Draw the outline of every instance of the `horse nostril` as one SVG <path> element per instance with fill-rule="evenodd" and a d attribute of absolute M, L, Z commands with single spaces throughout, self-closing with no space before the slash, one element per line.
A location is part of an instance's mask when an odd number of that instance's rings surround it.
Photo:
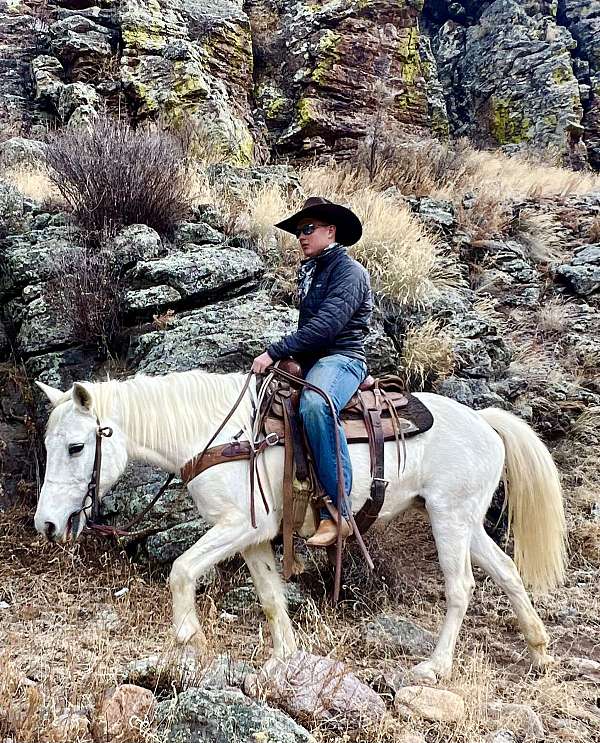
<path fill-rule="evenodd" d="M 45 522 L 44 533 L 48 540 L 53 541 L 54 533 L 55 535 L 56 528 L 55 524 L 51 522 Z"/>

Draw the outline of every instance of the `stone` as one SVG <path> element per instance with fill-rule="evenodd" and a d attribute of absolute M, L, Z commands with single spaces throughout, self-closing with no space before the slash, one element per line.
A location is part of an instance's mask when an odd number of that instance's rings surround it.
<path fill-rule="evenodd" d="M 57 110 L 59 115 L 63 122 L 67 122 L 75 110 L 81 106 L 88 106 L 95 110 L 100 101 L 98 94 L 93 86 L 88 84 L 77 82 L 75 83 L 65 84 L 61 89 L 58 98 Z"/>
<path fill-rule="evenodd" d="M 92 730 L 95 738 L 105 741 L 114 739 L 118 740 L 131 735 L 137 730 L 136 720 L 147 720 L 151 718 L 154 712 L 156 701 L 154 695 L 150 690 L 130 684 L 123 684 L 105 692 L 96 714 Z"/>
<path fill-rule="evenodd" d="M 77 344 L 77 339 L 73 334 L 72 329 L 62 316 L 58 309 L 49 301 L 45 288 L 39 295 L 33 294 L 41 287 L 25 287 L 23 294 L 26 303 L 22 315 L 19 329 L 16 339 L 16 347 L 21 354 L 28 355 L 56 350 L 65 346 Z M 29 295 L 33 296 L 29 302 Z"/>
<path fill-rule="evenodd" d="M 578 675 L 591 681 L 596 683 L 600 683 L 600 662 L 587 658 L 573 657 L 568 660 L 567 665 L 571 669 Z M 600 512 L 599 504 L 596 504 L 595 511 Z M 596 520 L 598 520 L 600 513 L 596 513 Z M 595 516 L 593 512 L 591 516 Z"/>
<path fill-rule="evenodd" d="M 32 139 L 28 139 L 20 136 L 16 136 L 7 139 L 0 143 L 0 165 L 7 167 L 39 167 L 43 162 L 47 145 L 43 142 Z"/>
<path fill-rule="evenodd" d="M 57 263 L 69 256 L 77 245 L 79 232 L 71 226 L 64 227 L 47 227 L 43 229 L 10 236 L 3 244 L 3 269 L 0 273 L 0 298 L 15 295 L 27 285 L 39 284 L 47 281 L 55 276 Z M 0 214 L 2 207 L 2 189 L 0 183 Z"/>
<path fill-rule="evenodd" d="M 121 271 L 134 266 L 137 261 L 148 261 L 158 257 L 161 253 L 163 248 L 160 236 L 153 228 L 143 224 L 133 224 L 124 227 L 119 231 L 108 247 L 112 253 L 114 261 Z"/>
<path fill-rule="evenodd" d="M 517 743 L 517 739 L 511 731 L 507 730 L 499 730 L 489 734 L 485 739 L 486 743 Z"/>
<path fill-rule="evenodd" d="M 25 216 L 24 199 L 16 187 L 11 184 L 0 181 L 0 238 L 22 229 L 26 218 Z M 0 274 L 0 294 L 2 289 L 3 278 L 7 271 L 5 266 Z M 5 255 L 6 249 L 3 249 L 3 260 L 5 260 Z"/>
<path fill-rule="evenodd" d="M 213 244 L 217 245 L 226 243 L 226 237 L 223 233 L 204 222 L 182 222 L 177 225 L 174 236 L 174 241 L 177 246 L 185 246 L 188 242 L 194 245 Z"/>
<path fill-rule="evenodd" d="M 146 316 L 152 313 L 158 313 L 170 307 L 176 306 L 182 298 L 180 292 L 170 286 L 164 285 L 157 285 L 145 289 L 129 290 L 124 293 L 123 304 L 125 312 Z"/>
<path fill-rule="evenodd" d="M 424 197 L 419 200 L 418 205 L 417 212 L 419 216 L 425 223 L 435 227 L 446 228 L 454 226 L 456 222 L 453 203 L 451 202 Z"/>
<path fill-rule="evenodd" d="M 422 44 L 418 23 L 420 4 L 402 0 L 397 2 L 338 0 L 332 3 L 310 4 L 296 0 L 283 4 L 270 3 L 266 14 L 264 3 L 255 0 L 245 5 L 252 25 L 256 27 L 255 44 L 261 64 L 256 67 L 256 100 L 264 115 L 271 142 L 280 151 L 320 157 L 333 153 L 341 159 L 355 155 L 360 143 L 370 147 L 379 121 L 379 139 L 400 135 L 409 126 L 444 130 L 445 107 L 432 64 Z M 266 16 L 269 30 L 277 29 L 276 34 L 264 32 Z"/>
<path fill-rule="evenodd" d="M 127 522 L 136 517 L 152 500 L 166 478 L 165 473 L 157 468 L 137 462 L 130 462 L 124 474 L 102 500 L 101 514 L 112 523 L 119 525 Z M 187 539 L 193 539 L 193 534 L 197 533 L 196 542 L 205 532 L 208 526 L 199 519 L 198 512 L 189 494 L 180 481 L 175 479 L 166 490 L 149 513 L 135 526 L 136 530 L 142 530 L 160 525 L 165 531 L 179 525 L 180 531 L 177 535 L 185 544 Z M 167 554 L 169 548 L 164 542 L 164 537 L 156 536 L 155 544 L 157 552 L 153 556 L 160 561 L 168 561 Z M 182 522 L 190 520 L 198 520 L 194 523 L 190 521 L 184 531 Z"/>
<path fill-rule="evenodd" d="M 160 731 L 163 743 L 187 743 L 192 740 L 198 743 L 246 743 L 262 741 L 277 741 L 277 743 L 316 743 L 314 737 L 306 730 L 281 711 L 270 707 L 263 703 L 251 700 L 238 690 L 226 689 L 206 689 L 190 688 L 179 694 L 174 701 L 166 701 L 157 705 L 157 718 L 163 721 Z"/>
<path fill-rule="evenodd" d="M 264 270 L 264 264 L 258 255 L 252 251 L 234 247 L 194 246 L 187 245 L 185 250 L 173 251 L 163 258 L 151 261 L 142 261 L 137 264 L 131 275 L 132 281 L 139 286 L 162 284 L 169 286 L 178 291 L 183 298 L 205 302 L 212 297 L 224 297 L 243 288 L 254 287 Z"/>
<path fill-rule="evenodd" d="M 65 83 L 63 82 L 64 72 L 64 68 L 60 61 L 56 57 L 48 55 L 39 55 L 31 61 L 30 71 L 35 93 L 35 99 L 45 101 L 50 103 L 56 108 L 58 104 L 60 93 Z"/>
<path fill-rule="evenodd" d="M 113 56 L 113 44 L 116 48 L 117 38 L 116 31 L 105 27 L 87 17 L 77 14 L 73 14 L 56 21 L 50 25 L 50 47 L 53 54 L 66 65 L 71 65 L 84 59 L 92 59 L 99 60 Z"/>
<path fill-rule="evenodd" d="M 265 292 L 258 292 L 235 299 L 218 302 L 202 308 L 178 315 L 164 331 L 155 331 L 132 337 L 128 357 L 130 362 L 141 372 L 149 374 L 162 374 L 199 368 L 209 371 L 238 372 L 249 369 L 253 358 L 264 350 L 266 346 L 292 330 L 296 324 L 297 312 L 288 308 L 271 305 Z"/>
<path fill-rule="evenodd" d="M 386 713 L 385 703 L 372 689 L 364 684 L 340 662 L 298 650 L 294 655 L 284 660 L 272 658 L 264 665 L 256 678 L 247 680 L 247 691 L 253 695 L 262 695 L 282 706 L 291 714 L 305 716 L 317 720 L 327 720 L 343 716 L 345 727 L 354 728 L 379 724 Z"/>
<path fill-rule="evenodd" d="M 394 707 L 399 716 L 409 719 L 415 717 L 437 722 L 457 722 L 465 717 L 465 707 L 464 700 L 455 693 L 441 689 L 422 686 L 407 686 L 400 689 L 395 696 Z"/>
<path fill-rule="evenodd" d="M 67 710 L 53 719 L 49 727 L 49 739 L 55 743 L 70 743 L 73 741 L 88 738 L 90 731 L 90 721 L 87 715 L 83 711 L 73 710 Z"/>
<path fill-rule="evenodd" d="M 557 279 L 563 283 L 574 293 L 579 295 L 588 296 L 600 289 L 600 244 L 585 246 L 576 251 L 575 255 L 570 262 L 557 267 L 555 275 Z"/>
<path fill-rule="evenodd" d="M 539 714 L 535 712 L 531 706 L 525 704 L 507 703 L 499 701 L 491 703 L 488 707 L 488 714 L 490 718 L 499 721 L 503 727 L 523 736 L 528 740 L 545 740 L 545 733 L 543 724 Z"/>
<path fill-rule="evenodd" d="M 203 519 L 199 517 L 185 523 L 181 523 L 150 536 L 146 542 L 146 550 L 150 559 L 161 564 L 169 564 L 197 542 L 208 530 L 211 526 Z M 212 568 L 198 580 L 198 585 L 209 585 L 215 577 L 215 572 Z"/>
<path fill-rule="evenodd" d="M 392 651 L 398 654 L 402 653 L 419 656 L 428 656 L 433 650 L 435 643 L 435 636 L 430 632 L 424 629 L 413 622 L 401 616 L 393 614 L 380 614 L 366 624 L 363 629 L 363 637 L 368 646 L 376 647 L 387 652 Z"/>

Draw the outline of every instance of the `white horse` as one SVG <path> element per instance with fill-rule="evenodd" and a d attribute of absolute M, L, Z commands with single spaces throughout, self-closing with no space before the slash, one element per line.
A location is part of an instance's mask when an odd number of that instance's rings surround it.
<path fill-rule="evenodd" d="M 481 566 L 507 594 L 526 640 L 533 665 L 542 668 L 553 660 L 547 653 L 548 635 L 529 599 L 515 564 L 484 531 L 483 519 L 504 470 L 517 567 L 533 590 L 547 591 L 563 580 L 566 551 L 565 522 L 559 477 L 549 451 L 527 424 L 508 412 L 492 408 L 476 412 L 449 398 L 422 392 L 416 396 L 429 407 L 436 421 L 430 430 L 406 441 L 406 468 L 397 476 L 395 441 L 387 442 L 385 476 L 390 482 L 379 518 L 388 521 L 413 505 L 424 504 L 429 516 L 445 581 L 447 611 L 432 657 L 416 666 L 415 673 L 430 682 L 451 672 L 455 645 L 474 585 L 471 563 Z M 76 383 L 68 393 L 38 383 L 53 405 L 46 432 L 47 469 L 35 516 L 36 530 L 57 542 L 77 539 L 86 519 L 73 517 L 82 507 L 93 466 L 97 425 L 112 427 L 113 437 L 102 439 L 102 463 L 99 490 L 100 497 L 120 478 L 129 459 L 149 463 L 176 474 L 185 462 L 202 450 L 240 393 L 246 376 L 192 371 L 157 377 L 139 376 L 122 382 Z M 207 469 L 188 485 L 200 513 L 212 526 L 205 535 L 173 563 L 169 581 L 172 596 L 174 632 L 181 643 L 206 641 L 195 610 L 196 579 L 216 564 L 240 551 L 247 564 L 271 630 L 274 655 L 285 656 L 297 647 L 271 545 L 279 530 L 282 514 L 283 447 L 273 446 L 259 458 L 260 476 L 270 509 L 267 514 L 259 497 L 256 507 L 257 529 L 250 524 L 248 461 L 229 462 Z M 368 498 L 370 485 L 368 445 L 350 445 L 354 476 L 351 499 L 356 512 Z M 225 442 L 241 429 L 250 435 L 254 388 L 253 384 L 216 443 Z"/>

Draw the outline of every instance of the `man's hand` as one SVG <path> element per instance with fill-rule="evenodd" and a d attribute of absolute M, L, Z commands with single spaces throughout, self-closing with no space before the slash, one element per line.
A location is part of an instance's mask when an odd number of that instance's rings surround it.
<path fill-rule="evenodd" d="M 269 353 L 265 351 L 254 359 L 251 369 L 255 374 L 261 374 L 265 372 L 275 361 L 270 357 Z"/>

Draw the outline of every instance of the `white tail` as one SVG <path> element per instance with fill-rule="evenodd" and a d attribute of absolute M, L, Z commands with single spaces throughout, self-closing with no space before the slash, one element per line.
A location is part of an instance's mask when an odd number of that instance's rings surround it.
<path fill-rule="evenodd" d="M 517 416 L 498 408 L 489 408 L 478 412 L 502 438 L 506 450 L 505 465 L 505 484 L 508 503 L 509 522 L 514 533 L 514 557 L 516 565 L 525 583 L 537 592 L 547 591 L 564 582 L 566 557 L 566 526 L 559 473 L 549 451 L 531 427 Z"/>

